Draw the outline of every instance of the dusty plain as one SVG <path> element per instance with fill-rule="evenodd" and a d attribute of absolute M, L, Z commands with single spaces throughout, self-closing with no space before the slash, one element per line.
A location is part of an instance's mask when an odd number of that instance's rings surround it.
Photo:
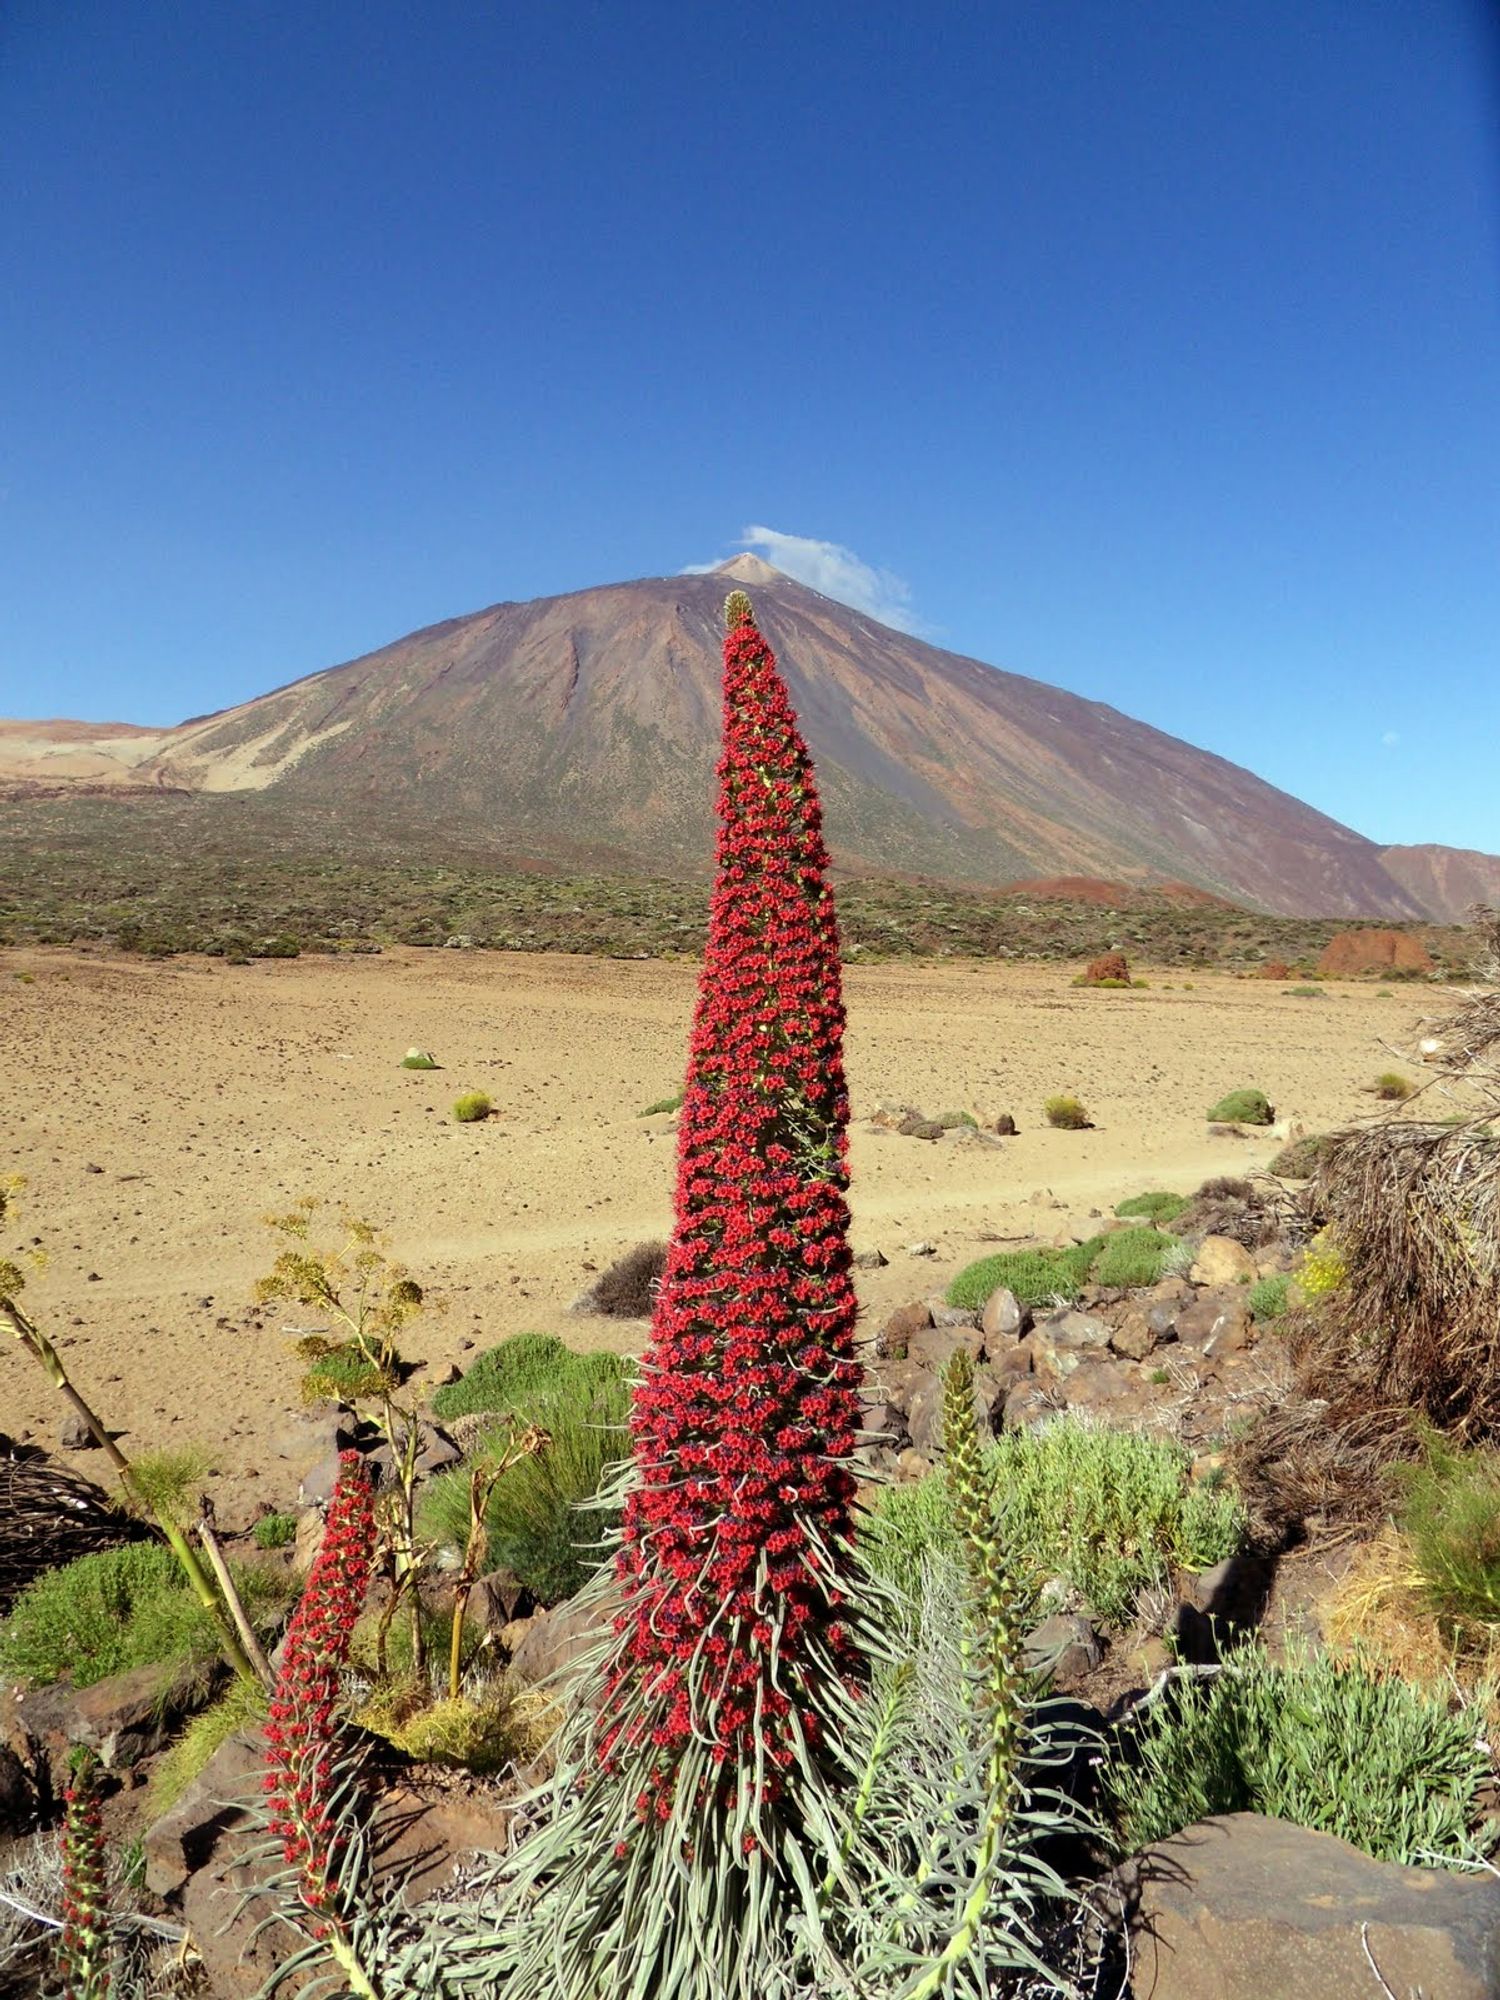
<path fill-rule="evenodd" d="M 568 1302 L 619 1252 L 668 1229 L 676 1142 L 665 1121 L 637 1115 L 681 1081 L 697 965 L 434 950 L 230 965 L 214 959 L 149 960 L 19 948 L 0 956 L 0 1167 L 28 1183 L 0 1255 L 47 1252 L 25 1295 L 82 1387 L 131 1450 L 200 1442 L 212 1452 L 227 1520 L 291 1502 L 314 1445 L 299 1399 L 295 1311 L 255 1306 L 253 1285 L 275 1256 L 265 1217 L 311 1195 L 374 1222 L 430 1298 L 402 1342 L 422 1382 L 519 1329 L 554 1331 L 575 1344 L 640 1349 L 641 1324 L 569 1315 Z M 1423 989 L 1330 984 L 1309 1000 L 1270 983 L 1205 973 L 1136 991 L 1075 991 L 1062 967 L 928 962 L 850 968 L 848 981 L 854 1240 L 890 1261 L 858 1276 L 869 1331 L 892 1304 L 937 1291 L 962 1264 L 1009 1240 L 1051 1236 L 1128 1195 L 1266 1164 L 1279 1139 L 1209 1137 L 1205 1109 L 1232 1087 L 1259 1085 L 1287 1123 L 1316 1130 L 1376 1114 L 1365 1087 L 1411 1040 Z M 1016 1118 L 1020 1135 L 994 1148 L 896 1138 L 866 1123 L 881 1099 Z M 11 1341 L 0 1350 L 0 1429 L 52 1446 L 65 1410 L 35 1364 Z M 1041 1104 L 1056 1092 L 1077 1093 L 1097 1122 L 1090 1132 L 1049 1130 Z M 470 1088 L 489 1093 L 497 1113 L 480 1125 L 452 1122 L 452 1100 Z M 399 1058 L 410 1044 L 431 1049 L 440 1071 L 403 1071 Z M 102 1477 L 100 1453 L 72 1461 Z"/>

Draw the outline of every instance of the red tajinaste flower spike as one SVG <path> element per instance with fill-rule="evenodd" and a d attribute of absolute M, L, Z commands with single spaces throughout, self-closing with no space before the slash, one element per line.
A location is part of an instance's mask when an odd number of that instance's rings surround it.
<path fill-rule="evenodd" d="M 289 1627 L 283 1659 L 264 1730 L 268 1766 L 265 1780 L 272 1832 L 281 1840 L 286 1861 L 298 1869 L 300 1895 L 311 1912 L 334 1915 L 333 1887 L 341 1843 L 333 1812 L 337 1718 L 341 1675 L 368 1586 L 375 1536 L 372 1483 L 357 1453 L 344 1452 L 322 1539 L 303 1595 Z"/>
<path fill-rule="evenodd" d="M 65 1821 L 63 1839 L 63 1928 L 60 1951 L 63 2000 L 105 2000 L 110 1988 L 108 1895 L 102 1815 L 95 1780 L 96 1764 L 91 1752 L 79 1752 L 70 1783 L 65 1792 Z"/>
<path fill-rule="evenodd" d="M 841 1550 L 850 1534 L 861 1371 L 854 1354 L 856 1302 L 849 1268 L 843 1024 L 837 932 L 812 766 L 773 656 L 740 592 L 727 605 L 717 873 L 680 1125 L 675 1224 L 631 1421 L 639 1483 L 627 1502 L 619 1575 L 626 1598 L 613 1674 L 604 1696 L 604 1752 L 649 1740 L 658 1753 L 658 1794 L 640 1807 L 660 1813 L 678 1755 L 691 1740 L 707 1741 L 731 1789 L 760 1756 L 769 1770 L 787 1769 L 817 1707 L 810 1661 L 838 1658 L 845 1643 L 824 1552 Z"/>

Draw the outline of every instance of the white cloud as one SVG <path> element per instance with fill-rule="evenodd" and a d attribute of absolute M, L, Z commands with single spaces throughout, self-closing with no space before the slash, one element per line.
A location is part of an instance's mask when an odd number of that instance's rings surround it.
<path fill-rule="evenodd" d="M 828 596 L 898 630 L 919 635 L 929 630 L 912 609 L 910 586 L 897 574 L 869 565 L 848 548 L 832 542 L 786 533 L 764 525 L 748 525 L 742 532 L 738 545 L 757 554 L 777 569 Z M 696 563 L 683 573 L 703 573 L 717 565 Z"/>
<path fill-rule="evenodd" d="M 1382 735 L 1380 740 L 1384 747 L 1391 748 L 1399 744 L 1401 740 L 1399 732 L 1392 730 L 1386 730 Z"/>

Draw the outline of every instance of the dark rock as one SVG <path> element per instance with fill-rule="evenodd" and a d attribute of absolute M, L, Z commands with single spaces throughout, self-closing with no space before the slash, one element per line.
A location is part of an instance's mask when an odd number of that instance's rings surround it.
<path fill-rule="evenodd" d="M 466 1610 L 466 1619 L 492 1633 L 497 1633 L 509 1623 L 532 1614 L 536 1607 L 530 1589 L 508 1569 L 498 1569 L 478 1578 L 470 1593 Z"/>
<path fill-rule="evenodd" d="M 30 1770 L 18 1753 L 7 1744 L 0 1743 L 0 1837 L 19 1837 L 33 1829 L 39 1818 L 42 1802 Z"/>
<path fill-rule="evenodd" d="M 1059 1404 L 1053 1395 L 1037 1380 L 1028 1377 L 1009 1390 L 1002 1406 L 1000 1427 L 1007 1431 L 1030 1429 L 1051 1420 L 1058 1414 Z"/>
<path fill-rule="evenodd" d="M 1244 1812 L 1206 1820 L 1144 1851 L 1121 1869 L 1119 1879 L 1134 1932 L 1132 1986 L 1144 2000 L 1375 2000 L 1382 1994 L 1422 1994 L 1424 2000 L 1492 2000 L 1500 1990 L 1500 1879 L 1489 1873 L 1466 1874 L 1378 1862 L 1332 1836 Z"/>
<path fill-rule="evenodd" d="M 1091 1620 L 1076 1614 L 1057 1614 L 1044 1620 L 1024 1637 L 1022 1647 L 1023 1663 L 1029 1671 L 1063 1684 L 1076 1682 L 1100 1664 L 1103 1656 L 1102 1646 Z"/>
<path fill-rule="evenodd" d="M 1089 1358 L 1065 1379 L 1060 1390 L 1071 1411 L 1107 1416 L 1117 1424 L 1126 1415 L 1140 1410 L 1148 1400 L 1140 1374 L 1135 1365 L 1106 1358 Z"/>
<path fill-rule="evenodd" d="M 147 1828 L 143 1838 L 147 1888 L 160 1897 L 174 1897 L 191 1875 L 208 1863 L 221 1838 L 230 1830 L 251 1825 L 250 1807 L 259 1799 L 266 1754 L 258 1730 L 239 1731 L 223 1743 L 169 1811 Z"/>
<path fill-rule="evenodd" d="M 927 1300 L 932 1326 L 939 1328 L 979 1328 L 981 1315 L 975 1310 L 949 1304 L 943 1296 L 939 1295 Z"/>
<path fill-rule="evenodd" d="M 1129 1360 L 1138 1361 L 1145 1359 L 1158 1345 L 1159 1336 L 1152 1327 L 1149 1312 L 1132 1308 L 1112 1331 L 1109 1343 L 1114 1352 Z"/>
<path fill-rule="evenodd" d="M 539 1610 L 526 1624 L 526 1632 L 512 1652 L 512 1668 L 524 1680 L 536 1684 L 570 1676 L 607 1634 L 614 1611 L 613 1601 L 605 1606 L 596 1601 L 573 1600 L 550 1610 Z"/>
<path fill-rule="evenodd" d="M 993 1129 L 996 1134 L 1003 1137 L 1013 1136 L 1017 1135 L 1018 1129 L 1015 1119 L 1011 1114 L 1001 1114 L 994 1122 Z"/>
<path fill-rule="evenodd" d="M 1029 1308 L 1022 1308 L 1011 1290 L 1001 1285 L 991 1293 L 984 1306 L 979 1324 L 988 1344 L 1018 1340 L 1025 1330 L 1029 1316 Z"/>
<path fill-rule="evenodd" d="M 1204 1291 L 1193 1303 L 1175 1314 L 1175 1330 L 1178 1341 L 1207 1355 L 1219 1352 L 1234 1352 L 1246 1345 L 1251 1337 L 1251 1323 L 1247 1298 L 1242 1286 L 1226 1291 Z"/>
<path fill-rule="evenodd" d="M 907 1361 L 939 1376 L 955 1353 L 961 1349 L 977 1360 L 983 1349 L 983 1335 L 971 1319 L 967 1324 L 934 1325 L 914 1331 L 909 1337 L 907 1345 Z"/>
<path fill-rule="evenodd" d="M 58 1439 L 60 1449 L 70 1451 L 83 1451 L 97 1448 L 97 1441 L 92 1431 L 82 1417 L 75 1413 L 70 1412 L 63 1417 L 59 1426 Z"/>
<path fill-rule="evenodd" d="M 877 1339 L 876 1350 L 879 1355 L 894 1359 L 905 1359 L 907 1352 L 908 1340 L 913 1333 L 932 1324 L 930 1307 L 924 1302 L 914 1302 L 895 1309 L 888 1317 Z"/>

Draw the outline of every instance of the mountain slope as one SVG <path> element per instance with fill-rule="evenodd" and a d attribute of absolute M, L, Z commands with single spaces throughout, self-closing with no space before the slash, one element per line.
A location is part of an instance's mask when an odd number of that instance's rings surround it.
<path fill-rule="evenodd" d="M 627 583 L 492 608 L 434 626 L 353 662 L 308 677 L 229 711 L 133 739 L 102 728 L 93 758 L 77 724 L 66 757 L 9 756 L 0 734 L 0 777 L 18 785 L 103 784 L 218 792 L 251 790 L 312 804 L 382 832 L 450 830 L 466 847 L 544 865 L 579 861 L 668 872 L 704 868 L 711 853 L 711 779 L 718 735 L 720 607 L 729 580 L 750 584 L 761 624 L 778 651 L 818 764 L 831 846 L 844 866 L 984 886 L 1053 874 L 1180 882 L 1283 914 L 1421 916 L 1426 897 L 1387 872 L 1378 846 L 1233 765 L 1098 704 L 900 634 L 744 556 L 712 573 Z"/>
<path fill-rule="evenodd" d="M 1451 922 L 1462 922 L 1474 905 L 1500 906 L 1500 858 L 1475 851 L 1429 845 L 1386 847 L 1380 857 L 1387 872 L 1433 916 Z"/>

